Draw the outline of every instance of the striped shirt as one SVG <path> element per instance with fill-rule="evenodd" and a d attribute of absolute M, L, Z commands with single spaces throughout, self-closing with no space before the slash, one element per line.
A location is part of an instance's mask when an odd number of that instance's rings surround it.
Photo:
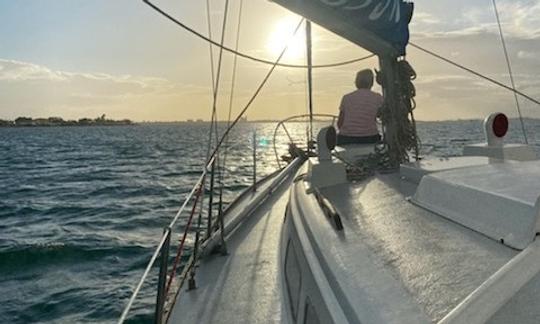
<path fill-rule="evenodd" d="M 367 89 L 360 89 L 348 94 L 343 97 L 340 106 L 340 113 L 342 113 L 343 123 L 338 131 L 341 135 L 358 137 L 378 135 L 378 131 L 376 123 L 376 117 L 378 110 L 383 105 L 383 97 L 379 94 Z"/>

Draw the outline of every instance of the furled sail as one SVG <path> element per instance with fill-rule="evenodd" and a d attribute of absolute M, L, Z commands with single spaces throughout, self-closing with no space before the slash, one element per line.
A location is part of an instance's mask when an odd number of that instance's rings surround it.
<path fill-rule="evenodd" d="M 405 55 L 405 49 L 409 39 L 409 31 L 408 27 L 413 11 L 413 3 L 397 0 L 272 0 L 280 5 L 300 15 L 378 55 L 391 56 L 398 56 Z"/>

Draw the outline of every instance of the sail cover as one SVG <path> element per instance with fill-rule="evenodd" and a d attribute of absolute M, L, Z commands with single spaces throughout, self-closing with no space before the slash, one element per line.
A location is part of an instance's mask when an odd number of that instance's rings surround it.
<path fill-rule="evenodd" d="M 272 0 L 290 10 L 355 43 L 378 55 L 387 55 L 398 56 L 405 55 L 405 50 L 409 40 L 409 31 L 408 27 L 413 11 L 413 3 L 397 0 Z"/>

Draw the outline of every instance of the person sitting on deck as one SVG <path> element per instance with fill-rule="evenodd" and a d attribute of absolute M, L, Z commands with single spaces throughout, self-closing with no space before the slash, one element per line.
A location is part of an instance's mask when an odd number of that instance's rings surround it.
<path fill-rule="evenodd" d="M 373 72 L 369 69 L 358 71 L 355 82 L 357 90 L 345 95 L 342 99 L 339 109 L 338 127 L 339 129 L 337 143 L 338 145 L 353 144 L 366 144 L 377 143 L 381 138 L 378 132 L 376 121 L 377 114 L 379 109 L 383 103 L 383 96 L 371 90 L 374 82 L 374 77 Z"/>

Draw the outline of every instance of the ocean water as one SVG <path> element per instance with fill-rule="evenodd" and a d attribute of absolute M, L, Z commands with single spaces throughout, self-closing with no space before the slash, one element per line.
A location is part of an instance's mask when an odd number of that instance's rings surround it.
<path fill-rule="evenodd" d="M 114 322 L 119 316 L 158 242 L 163 229 L 172 219 L 201 172 L 209 133 L 208 124 L 144 124 L 132 126 L 98 127 L 0 128 L 0 323 L 34 323 Z M 243 123 L 231 134 L 231 148 L 228 155 L 224 189 L 225 202 L 229 202 L 252 182 L 252 132 L 257 131 L 257 177 L 271 173 L 277 166 L 273 148 L 274 123 Z M 481 121 L 419 123 L 418 129 L 423 145 L 422 152 L 438 156 L 459 155 L 464 144 L 483 141 Z M 151 322 L 157 277 L 153 274 L 145 285 L 130 317 L 131 322 L 145 323 Z M 527 120 L 530 141 L 537 146 L 540 140 L 540 122 Z M 290 123 L 288 128 L 294 138 L 300 138 L 307 132 L 303 123 Z M 275 141 L 280 155 L 286 152 L 287 136 L 280 131 Z M 514 128 L 508 136 L 510 141 L 522 142 L 518 126 L 513 122 Z"/>

